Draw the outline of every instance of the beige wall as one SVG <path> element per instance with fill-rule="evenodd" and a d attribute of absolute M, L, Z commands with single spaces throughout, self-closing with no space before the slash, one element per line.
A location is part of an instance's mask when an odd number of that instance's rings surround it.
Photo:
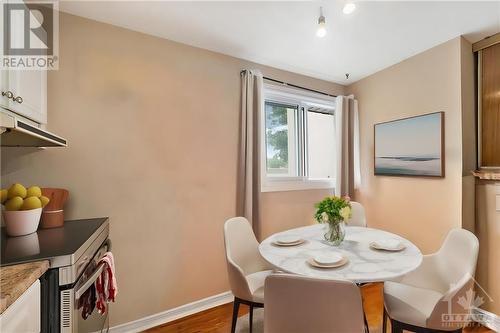
<path fill-rule="evenodd" d="M 354 94 L 359 101 L 362 180 L 362 186 L 356 193 L 355 198 L 364 204 L 370 226 L 390 230 L 410 239 L 426 253 L 436 250 L 450 228 L 462 226 L 462 112 L 461 51 L 464 43 L 461 38 L 456 38 L 359 81 L 348 87 L 348 92 Z M 445 178 L 440 179 L 382 176 L 374 176 L 373 149 L 373 127 L 375 123 L 438 111 L 445 111 Z"/>
<path fill-rule="evenodd" d="M 477 145 L 476 122 L 477 113 L 476 106 L 477 94 L 475 84 L 475 78 L 476 74 L 475 69 L 474 54 L 472 51 L 472 44 L 463 38 L 460 38 L 460 61 L 461 67 L 460 71 L 461 75 L 461 94 L 462 116 L 462 148 L 463 166 L 462 171 L 464 176 L 468 177 L 471 176 L 471 171 L 475 170 L 477 166 Z"/>
<path fill-rule="evenodd" d="M 70 146 L 65 149 L 2 149 L 2 182 L 4 186 L 14 181 L 67 188 L 71 192 L 65 215 L 69 218 L 85 218 L 99 216 L 111 216 L 111 228 L 120 292 L 111 314 L 111 326 L 133 320 L 228 290 L 223 250 L 222 225 L 226 219 L 235 215 L 235 193 L 240 100 L 240 69 L 259 68 L 268 76 L 331 93 L 343 94 L 342 86 L 254 64 L 238 59 L 65 14 L 60 18 L 60 70 L 49 74 L 48 91 L 49 129 L 67 138 Z M 314 204 L 327 192 L 323 191 L 265 193 L 263 200 L 263 234 L 267 235 L 276 231 L 310 223 Z"/>
<path fill-rule="evenodd" d="M 474 55 L 472 51 L 472 44 L 462 37 L 460 41 L 461 86 L 462 124 L 462 222 L 462 227 L 474 232 L 475 218 L 475 177 L 470 173 L 477 168 L 477 147 L 476 124 L 477 111 L 476 106 L 475 69 Z"/>

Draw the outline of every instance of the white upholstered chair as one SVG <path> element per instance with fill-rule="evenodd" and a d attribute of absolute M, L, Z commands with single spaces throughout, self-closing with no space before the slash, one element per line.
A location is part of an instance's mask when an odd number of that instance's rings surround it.
<path fill-rule="evenodd" d="M 253 319 L 253 307 L 264 307 L 264 283 L 267 276 L 272 273 L 271 267 L 261 256 L 258 249 L 259 244 L 247 219 L 243 217 L 235 217 L 226 221 L 224 227 L 224 240 L 229 281 L 232 292 L 235 296 L 234 303 L 231 333 L 235 332 L 237 317 L 240 303 L 247 304 L 250 308 L 250 332 L 252 331 Z"/>
<path fill-rule="evenodd" d="M 468 315 L 470 304 L 464 304 L 464 300 L 471 300 L 466 295 L 467 291 L 472 290 L 474 286 L 474 274 L 478 255 L 479 243 L 475 235 L 463 229 L 453 229 L 449 233 L 440 249 L 436 253 L 424 256 L 421 266 L 407 275 L 400 282 L 385 282 L 384 287 L 384 303 L 383 332 L 386 332 L 387 314 L 391 321 L 392 332 L 401 333 L 403 329 L 415 332 L 441 332 L 446 331 L 461 332 L 462 327 L 465 323 L 458 322 L 454 323 L 443 321 L 443 315 L 449 314 Z M 460 297 L 464 297 L 460 302 Z"/>
<path fill-rule="evenodd" d="M 319 279 L 287 274 L 274 274 L 267 277 L 265 284 L 265 294 L 264 333 L 329 333 L 333 332 L 352 333 L 364 333 L 364 326 L 362 300 L 359 288 L 353 282 Z"/>
<path fill-rule="evenodd" d="M 352 212 L 352 216 L 348 223 L 349 226 L 356 226 L 365 227 L 367 226 L 365 212 L 364 207 L 359 202 L 351 201 L 350 204 L 351 204 Z"/>

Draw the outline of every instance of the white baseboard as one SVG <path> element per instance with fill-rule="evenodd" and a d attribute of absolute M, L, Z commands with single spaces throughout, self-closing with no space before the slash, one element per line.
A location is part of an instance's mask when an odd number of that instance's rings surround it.
<path fill-rule="evenodd" d="M 130 322 L 109 328 L 109 332 L 114 333 L 134 333 L 138 332 L 182 318 L 214 307 L 232 302 L 234 298 L 233 294 L 229 291 L 216 295 L 212 296 L 190 303 L 149 316 Z"/>
<path fill-rule="evenodd" d="M 500 332 L 500 318 L 499 316 L 495 314 L 479 308 L 474 308 L 472 312 L 473 316 L 475 316 L 475 320 L 479 323 L 488 328 L 496 332 Z"/>

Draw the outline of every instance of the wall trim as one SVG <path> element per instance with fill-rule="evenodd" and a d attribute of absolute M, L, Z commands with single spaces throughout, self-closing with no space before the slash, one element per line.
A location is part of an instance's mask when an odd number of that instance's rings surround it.
<path fill-rule="evenodd" d="M 488 47 L 492 46 L 496 44 L 500 43 L 500 33 L 498 33 L 491 36 L 489 36 L 477 42 L 472 44 L 473 53 L 474 52 L 476 52 Z"/>
<path fill-rule="evenodd" d="M 199 300 L 171 309 L 145 317 L 126 323 L 109 328 L 109 332 L 114 333 L 135 333 L 185 317 L 211 308 L 232 302 L 234 298 L 233 294 L 229 291 Z"/>

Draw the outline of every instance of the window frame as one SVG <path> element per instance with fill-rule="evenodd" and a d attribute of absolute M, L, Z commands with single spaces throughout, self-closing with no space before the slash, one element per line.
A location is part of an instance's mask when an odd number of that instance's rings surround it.
<path fill-rule="evenodd" d="M 295 145 L 296 149 L 295 154 L 295 161 L 294 170 L 297 170 L 297 173 L 301 173 L 300 157 L 299 146 L 299 142 L 302 138 L 301 137 L 299 120 L 300 108 L 301 106 L 297 103 L 295 101 L 284 98 L 274 98 L 277 96 L 273 96 L 273 98 L 265 99 L 264 103 L 263 118 L 264 127 L 262 127 L 264 146 L 264 153 L 263 162 L 265 167 L 264 171 L 267 175 L 268 166 L 267 165 L 267 146 L 266 123 L 266 112 L 265 107 L 268 102 L 274 104 L 283 106 L 287 106 L 290 108 L 296 108 L 294 127 Z M 290 179 L 297 178 L 294 176 L 285 176 L 277 174 L 268 178 Z M 288 167 L 290 170 L 290 165 Z"/>
<path fill-rule="evenodd" d="M 326 96 L 289 87 L 265 83 L 260 118 L 260 164 L 261 192 L 274 192 L 300 190 L 323 189 L 335 189 L 335 178 L 309 178 L 308 173 L 308 167 L 307 118 L 307 107 L 312 106 L 319 106 L 332 110 L 332 115 L 335 122 L 335 107 L 336 101 L 335 97 Z M 267 101 L 275 103 L 279 103 L 287 105 L 297 105 L 298 109 L 296 117 L 297 166 L 298 176 L 267 176 L 267 149 L 265 105 Z"/>

